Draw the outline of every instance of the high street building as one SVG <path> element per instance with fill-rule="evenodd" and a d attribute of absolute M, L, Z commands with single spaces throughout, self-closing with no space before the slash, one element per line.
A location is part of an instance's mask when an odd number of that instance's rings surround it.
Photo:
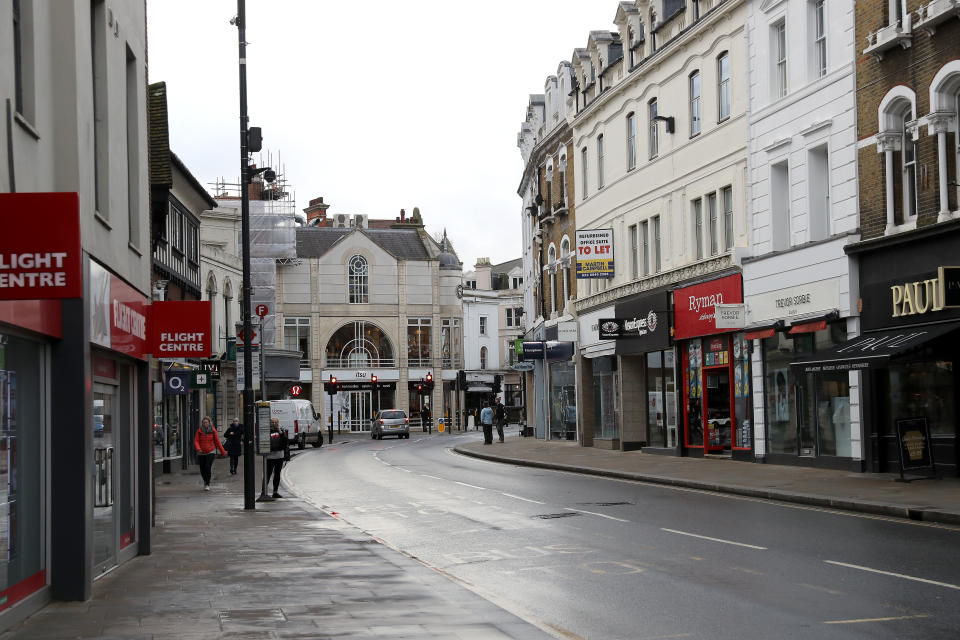
<path fill-rule="evenodd" d="M 419 426 L 424 409 L 429 407 L 433 419 L 453 415 L 464 399 L 457 392 L 457 376 L 463 365 L 463 312 L 458 290 L 461 284 L 461 264 L 446 242 L 438 242 L 427 234 L 418 209 L 408 218 L 404 210 L 394 221 L 371 219 L 366 215 L 330 213 L 319 198 L 306 209 L 307 226 L 295 228 L 294 257 L 276 262 L 276 280 L 277 342 L 300 350 L 299 387 L 326 421 L 332 415 L 334 428 L 352 431 L 369 431 L 372 414 L 380 408 L 401 408 L 408 412 L 412 424 Z M 324 383 L 336 377 L 341 389 L 332 398 L 324 392 Z M 435 388 L 418 393 L 417 386 L 426 383 L 431 375 Z M 271 397 L 279 397 L 284 389 L 275 388 Z"/>
<path fill-rule="evenodd" d="M 953 476 L 958 474 L 958 333 L 960 312 L 953 294 L 960 287 L 956 271 L 960 241 L 960 148 L 958 144 L 958 109 L 960 105 L 960 22 L 953 2 L 859 0 L 855 5 L 857 57 L 857 129 L 861 242 L 845 247 L 859 265 L 860 338 L 815 358 L 825 362 L 807 362 L 805 370 L 830 367 L 862 370 L 863 461 L 868 471 L 897 472 L 901 463 L 899 429 L 929 435 L 930 453 L 939 474 Z M 910 450 L 904 462 L 913 462 Z"/>
<path fill-rule="evenodd" d="M 525 166 L 518 192 L 523 201 L 522 222 L 523 251 L 522 255 L 524 340 L 531 342 L 557 341 L 560 326 L 575 327 L 574 304 L 577 294 L 572 262 L 576 228 L 575 169 L 576 165 L 570 122 L 576 108 L 573 69 L 569 61 L 561 61 L 555 74 L 545 78 L 544 93 L 529 96 L 525 120 L 516 140 Z M 576 397 L 573 360 L 566 353 L 555 358 L 532 359 L 534 369 L 523 373 L 525 419 L 538 437 L 574 437 L 576 430 Z"/>
<path fill-rule="evenodd" d="M 463 291 L 464 373 L 462 378 L 466 392 L 464 408 L 470 415 L 482 406 L 482 402 L 497 397 L 505 405 L 510 421 L 517 421 L 521 418 L 523 406 L 521 374 L 511 367 L 517 362 L 515 342 L 523 336 L 522 290 L 524 285 L 522 258 L 495 265 L 491 264 L 489 258 L 478 258 L 474 270 L 463 274 Z"/>
<path fill-rule="evenodd" d="M 0 130 L 0 209 L 5 213 L 5 242 L 23 230 L 18 245 L 4 245 L 3 253 L 51 251 L 65 239 L 63 270 L 47 275 L 80 285 L 68 295 L 25 291 L 20 301 L 15 286 L 5 286 L 0 311 L 0 458 L 0 628 L 5 628 L 52 600 L 88 600 L 94 579 L 136 555 L 150 552 L 152 432 L 146 317 L 151 291 L 150 199 L 148 169 L 145 3 L 16 1 L 3 3 L 0 13 L 0 103 L 5 124 Z M 31 237 L 43 243 L 31 248 Z"/>
<path fill-rule="evenodd" d="M 715 305 L 743 302 L 740 264 L 750 241 L 747 190 L 747 82 L 745 39 L 748 5 L 742 0 L 687 2 L 675 0 L 639 1 L 616 5 L 615 31 L 591 31 L 585 48 L 573 51 L 575 110 L 571 123 L 578 168 L 574 171 L 578 235 L 587 232 L 585 249 L 577 248 L 578 291 L 574 307 L 580 324 L 576 373 L 578 423 L 583 445 L 623 450 L 643 447 L 645 451 L 695 456 L 711 453 L 753 458 L 751 389 L 745 373 L 749 358 L 743 333 L 715 326 Z M 598 249 L 605 258 L 586 260 L 586 250 Z"/>
<path fill-rule="evenodd" d="M 800 358 L 825 351 L 859 333 L 857 266 L 843 249 L 859 240 L 856 148 L 854 2 L 850 0 L 791 0 L 779 3 L 752 0 L 747 29 L 749 72 L 749 169 L 751 256 L 742 260 L 749 360 L 747 384 L 752 388 L 754 455 L 768 462 L 861 469 L 863 454 L 860 372 L 843 370 L 807 374 L 789 364 Z"/>

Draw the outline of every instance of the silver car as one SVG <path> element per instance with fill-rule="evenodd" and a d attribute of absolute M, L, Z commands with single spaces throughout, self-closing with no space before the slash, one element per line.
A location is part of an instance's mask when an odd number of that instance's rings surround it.
<path fill-rule="evenodd" d="M 409 438 L 409 419 L 404 411 L 399 409 L 383 409 L 376 414 L 372 421 L 371 430 L 371 435 L 372 439 L 381 439 L 386 435 L 395 435 L 399 438 Z"/>

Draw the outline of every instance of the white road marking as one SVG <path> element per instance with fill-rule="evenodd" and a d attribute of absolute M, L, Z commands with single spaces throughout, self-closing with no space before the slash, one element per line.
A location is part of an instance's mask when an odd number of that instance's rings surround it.
<path fill-rule="evenodd" d="M 823 562 L 830 564 L 888 576 L 939 586 L 956 590 L 960 590 L 960 586 L 954 584 L 936 581 L 902 574 L 880 570 L 858 565 L 829 560 Z"/>
<path fill-rule="evenodd" d="M 458 481 L 455 481 L 456 484 L 480 490 L 486 490 L 486 488 L 466 483 Z"/>
<path fill-rule="evenodd" d="M 866 623 L 879 622 L 925 618 L 931 617 L 931 614 L 918 614 L 916 615 L 912 615 L 892 617 L 869 618 L 844 620 L 824 621 L 824 624 L 845 624 Z"/>
<path fill-rule="evenodd" d="M 407 473 L 412 473 L 412 471 L 398 466 L 394 468 L 396 468 L 397 469 Z"/>
<path fill-rule="evenodd" d="M 577 509 L 566 507 L 564 508 L 570 511 L 592 515 L 608 519 L 626 523 L 630 523 L 630 521 L 600 513 Z"/>
<path fill-rule="evenodd" d="M 662 531 L 703 539 L 716 542 L 749 548 L 760 550 L 767 550 L 767 547 L 754 545 L 738 542 L 712 537 L 665 528 L 661 528 Z"/>
<path fill-rule="evenodd" d="M 542 505 L 546 504 L 546 503 L 526 498 L 508 493 L 501 493 L 501 495 L 512 498 L 531 503 Z"/>
<path fill-rule="evenodd" d="M 427 474 L 420 474 L 422 478 L 423 477 L 439 480 L 442 480 L 442 478 L 435 476 Z"/>

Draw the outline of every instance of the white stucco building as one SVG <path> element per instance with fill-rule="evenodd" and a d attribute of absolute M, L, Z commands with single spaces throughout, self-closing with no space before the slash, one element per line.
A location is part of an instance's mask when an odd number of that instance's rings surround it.
<path fill-rule="evenodd" d="M 749 178 L 752 257 L 744 261 L 743 274 L 748 336 L 753 338 L 754 442 L 756 456 L 787 463 L 848 467 L 862 456 L 859 371 L 797 375 L 788 363 L 859 334 L 857 273 L 854 259 L 845 254 L 844 247 L 859 240 L 855 84 L 854 2 L 850 0 L 751 0 L 747 32 L 749 70 Z"/>

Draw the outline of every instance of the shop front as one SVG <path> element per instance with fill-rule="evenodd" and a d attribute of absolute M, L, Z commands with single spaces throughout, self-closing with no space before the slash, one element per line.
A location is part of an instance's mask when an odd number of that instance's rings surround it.
<path fill-rule="evenodd" d="M 643 447 L 643 451 L 668 454 L 677 452 L 677 417 L 676 413 L 675 360 L 669 325 L 670 295 L 666 289 L 625 298 L 614 307 L 615 317 L 601 318 L 599 322 L 599 336 L 601 340 L 615 340 L 620 389 L 622 421 L 621 449 L 628 450 Z"/>
<path fill-rule="evenodd" d="M 901 468 L 897 429 L 898 422 L 910 420 L 925 422 L 928 430 L 933 460 L 938 474 L 945 476 L 960 476 L 960 428 L 956 419 L 960 412 L 960 383 L 956 370 L 960 352 L 960 271 L 957 267 L 960 243 L 960 223 L 946 222 L 906 234 L 860 243 L 848 250 L 859 259 L 861 302 L 861 335 L 835 347 L 822 355 L 797 363 L 806 371 L 862 370 L 866 388 L 864 395 L 864 434 L 867 469 L 874 472 L 895 473 Z"/>
<path fill-rule="evenodd" d="M 608 449 L 620 449 L 621 436 L 619 416 L 619 386 L 617 372 L 616 341 L 600 339 L 600 319 L 617 316 L 614 304 L 603 307 L 581 312 L 578 318 L 579 353 L 575 373 L 577 379 L 580 440 L 582 445 Z"/>
<path fill-rule="evenodd" d="M 742 331 L 716 328 L 715 307 L 719 305 L 743 303 L 741 274 L 735 273 L 674 291 L 674 330 L 681 367 L 683 446 L 687 455 L 700 456 L 710 454 L 719 454 L 747 460 L 753 460 L 752 412 L 749 346 Z"/>

